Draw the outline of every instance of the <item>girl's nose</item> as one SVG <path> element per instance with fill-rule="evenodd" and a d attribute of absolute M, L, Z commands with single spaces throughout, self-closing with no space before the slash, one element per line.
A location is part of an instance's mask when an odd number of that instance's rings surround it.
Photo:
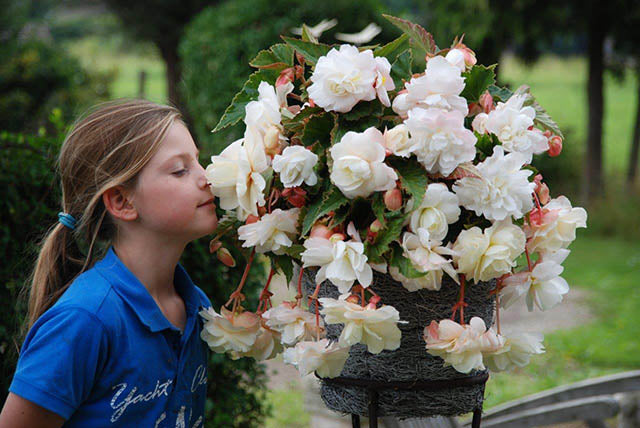
<path fill-rule="evenodd" d="M 198 163 L 199 168 L 198 169 L 199 174 L 197 179 L 197 183 L 198 187 L 204 189 L 209 187 L 208 182 L 205 173 L 205 169 L 199 164 Z"/>

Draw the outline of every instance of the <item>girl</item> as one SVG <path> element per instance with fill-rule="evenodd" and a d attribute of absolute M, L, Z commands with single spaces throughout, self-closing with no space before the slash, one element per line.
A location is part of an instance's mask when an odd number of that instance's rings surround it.
<path fill-rule="evenodd" d="M 33 273 L 29 298 L 28 333 L 25 339 L 7 400 L 0 415 L 0 427 L 202 427 L 206 392 L 207 346 L 199 337 L 202 324 L 198 311 L 212 304 L 203 292 L 194 285 L 178 261 L 187 243 L 214 231 L 217 226 L 215 207 L 194 142 L 175 108 L 140 100 L 104 103 L 75 124 L 62 146 L 59 163 L 62 185 L 62 212 L 57 223 L 45 238 Z M 107 250 L 97 262 L 100 246 Z"/>

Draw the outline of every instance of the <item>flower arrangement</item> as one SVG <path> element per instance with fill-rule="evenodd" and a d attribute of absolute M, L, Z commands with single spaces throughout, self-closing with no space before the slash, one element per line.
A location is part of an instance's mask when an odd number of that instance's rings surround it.
<path fill-rule="evenodd" d="M 540 173 L 530 164 L 534 156 L 558 156 L 562 149 L 562 132 L 524 85 L 513 92 L 495 85 L 494 66 L 478 65 L 473 51 L 458 38 L 446 49 L 438 49 L 432 36 L 421 27 L 397 17 L 384 16 L 404 32 L 400 37 L 383 46 L 322 45 L 304 25 L 301 38 L 289 38 L 259 53 L 250 64 L 257 69 L 234 99 L 213 132 L 244 120 L 245 135 L 212 158 L 205 173 L 221 208 L 227 212 L 210 247 L 226 265 L 236 265 L 217 239 L 228 232 L 246 252 L 245 276 L 218 314 L 212 307 L 200 314 L 207 320 L 201 336 L 215 352 L 228 352 L 233 358 L 252 357 L 262 361 L 283 352 L 285 361 L 297 366 L 302 375 L 315 371 L 322 377 L 338 377 L 345 363 L 350 346 L 360 342 L 373 354 L 400 347 L 399 312 L 370 289 L 374 270 L 387 273 L 408 290 L 439 290 L 445 275 L 460 285 L 460 298 L 452 309 L 453 317 L 424 326 L 425 350 L 464 374 L 476 369 L 504 370 L 527 365 L 532 355 L 543 353 L 542 335 L 527 333 L 505 335 L 500 332 L 499 309 L 524 301 L 529 311 L 546 310 L 561 302 L 568 289 L 561 267 L 578 227 L 586 227 L 586 212 L 561 196 L 552 199 Z M 495 279 L 497 326 L 488 328 L 479 316 L 465 323 L 464 287 Z M 271 269 L 255 313 L 243 307 L 242 288 L 256 253 L 269 257 Z M 298 287 L 297 299 L 272 306 L 269 285 L 277 270 Z M 302 276 L 307 268 L 315 275 L 315 292 L 303 303 Z M 325 336 L 325 324 L 344 324 L 339 340 L 331 342 Z M 340 291 L 339 299 L 319 298 L 320 285 L 330 283 Z"/>

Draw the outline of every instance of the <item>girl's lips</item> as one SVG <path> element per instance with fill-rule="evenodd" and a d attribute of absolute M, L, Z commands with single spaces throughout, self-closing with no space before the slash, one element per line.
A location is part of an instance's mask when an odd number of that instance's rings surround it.
<path fill-rule="evenodd" d="M 211 198 L 211 199 L 202 204 L 198 205 L 198 207 L 208 206 L 209 205 L 213 205 L 214 201 L 214 198 Z"/>

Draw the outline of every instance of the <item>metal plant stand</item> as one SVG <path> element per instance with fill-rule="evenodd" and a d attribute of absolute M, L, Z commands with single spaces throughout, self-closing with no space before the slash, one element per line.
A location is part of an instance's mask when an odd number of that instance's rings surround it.
<path fill-rule="evenodd" d="M 368 410 L 369 428 L 378 428 L 378 394 L 380 390 L 388 389 L 401 390 L 419 390 L 431 392 L 445 390 L 451 388 L 480 384 L 485 385 L 489 375 L 487 372 L 480 375 L 446 380 L 432 380 L 400 381 L 392 382 L 339 377 L 333 378 L 321 378 L 315 375 L 325 383 L 332 384 L 361 387 L 367 390 L 369 394 L 369 405 Z M 479 428 L 481 423 L 482 405 L 473 411 L 472 428 Z M 360 428 L 360 415 L 352 414 L 352 424 L 353 428 Z"/>

